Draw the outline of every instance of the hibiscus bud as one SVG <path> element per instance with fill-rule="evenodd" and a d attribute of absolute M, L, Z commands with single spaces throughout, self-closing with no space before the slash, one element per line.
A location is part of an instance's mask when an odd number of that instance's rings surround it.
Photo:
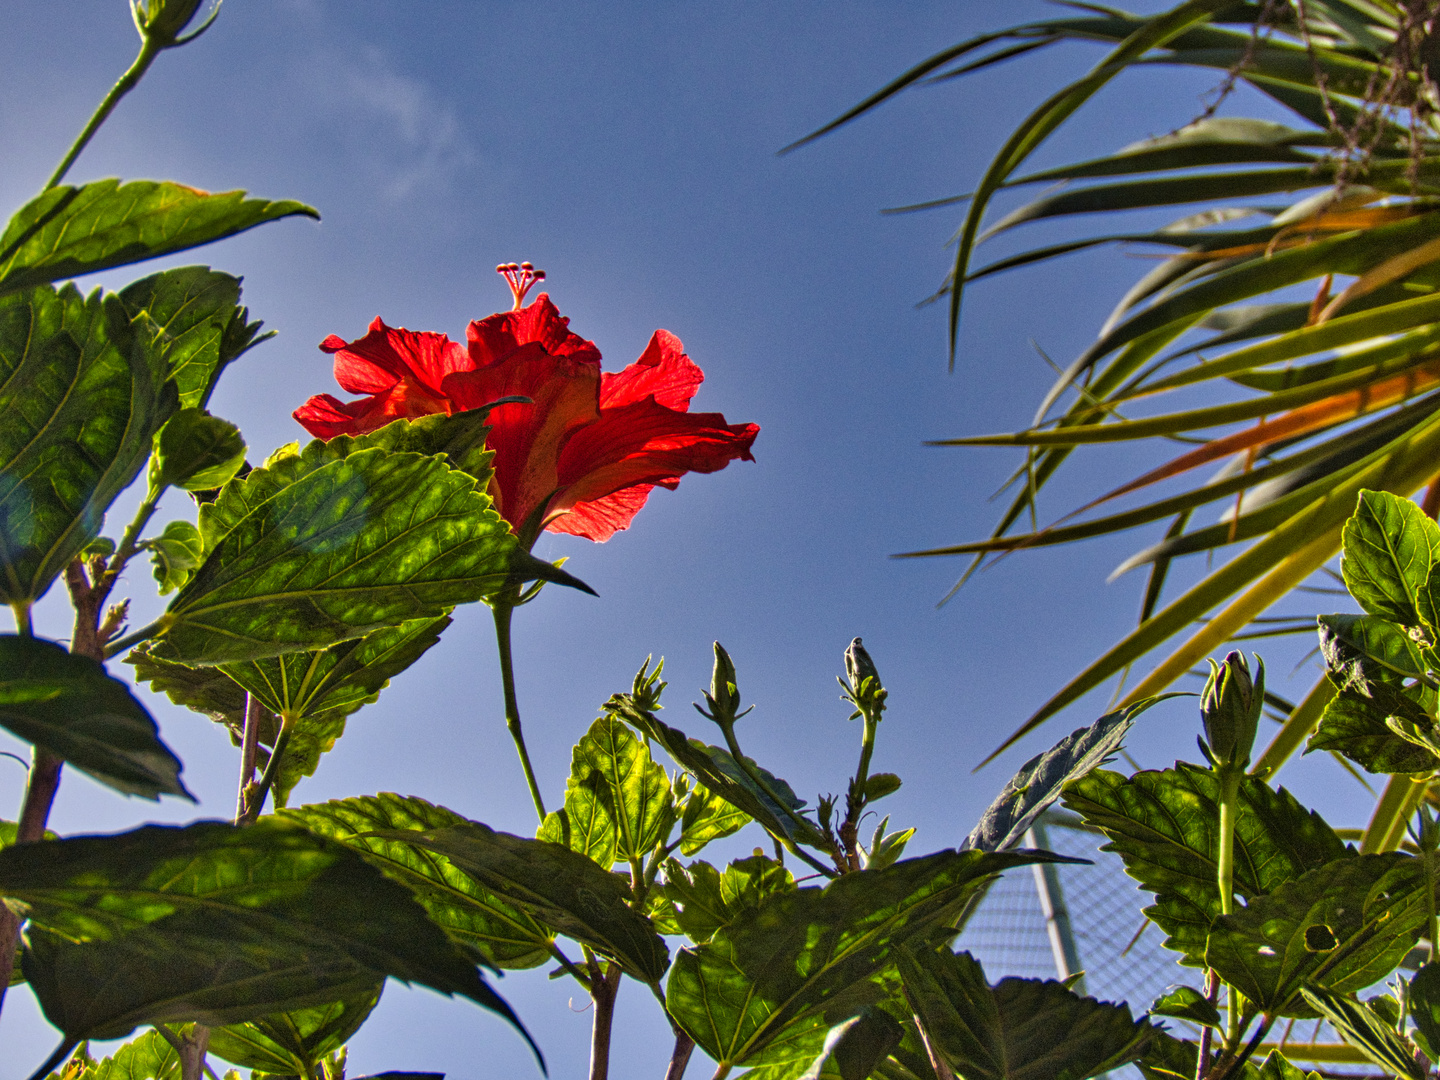
<path fill-rule="evenodd" d="M 220 6 L 217 0 L 210 15 L 198 29 L 183 39 L 179 37 L 191 21 L 204 0 L 131 0 L 132 16 L 143 39 L 148 43 L 153 43 L 160 48 L 167 48 L 185 44 L 197 37 L 207 29 L 217 15 Z"/>
<path fill-rule="evenodd" d="M 741 699 L 737 689 L 735 665 L 723 647 L 718 641 L 714 645 L 715 659 L 710 690 L 701 692 L 709 707 L 709 712 L 696 704 L 695 709 L 725 729 L 751 710 L 740 711 Z"/>
<path fill-rule="evenodd" d="M 873 661 L 864 647 L 861 638 L 855 637 L 846 650 L 844 659 L 848 682 L 842 679 L 842 686 L 847 690 L 842 700 L 847 700 L 856 706 L 856 711 L 849 719 L 855 719 L 862 715 L 873 713 L 876 720 L 884 710 L 887 693 L 882 684 Z"/>
<path fill-rule="evenodd" d="M 1257 654 L 1257 672 L 1253 682 L 1245 656 L 1234 650 L 1220 664 L 1210 661 L 1212 670 L 1201 697 L 1201 713 L 1205 736 L 1213 760 L 1220 766 L 1243 768 L 1248 764 L 1264 702 L 1264 666 Z"/>

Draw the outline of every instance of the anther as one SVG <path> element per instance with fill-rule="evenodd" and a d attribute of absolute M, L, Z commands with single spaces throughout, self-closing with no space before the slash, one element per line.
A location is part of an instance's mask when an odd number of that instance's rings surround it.
<path fill-rule="evenodd" d="M 513 310 L 519 310 L 522 306 L 527 293 L 537 283 L 545 280 L 547 274 L 542 270 L 536 270 L 531 262 L 513 263 L 498 264 L 495 271 L 505 278 L 514 298 Z"/>

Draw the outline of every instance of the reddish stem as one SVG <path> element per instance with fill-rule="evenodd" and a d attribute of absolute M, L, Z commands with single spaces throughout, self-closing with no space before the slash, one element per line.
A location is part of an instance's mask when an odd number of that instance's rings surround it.
<path fill-rule="evenodd" d="M 695 1041 L 682 1030 L 676 1028 L 676 1038 L 675 1045 L 670 1062 L 665 1075 L 665 1080 L 682 1080 L 695 1047 Z"/>
<path fill-rule="evenodd" d="M 589 1080 L 608 1080 L 611 1039 L 615 1003 L 623 971 L 618 963 L 611 961 L 602 977 L 598 971 L 599 961 L 591 961 L 593 975 L 591 981 L 594 1012 Z"/>

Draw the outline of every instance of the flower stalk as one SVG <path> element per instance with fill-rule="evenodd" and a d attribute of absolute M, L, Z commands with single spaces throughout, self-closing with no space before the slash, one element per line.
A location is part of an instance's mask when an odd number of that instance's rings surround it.
<path fill-rule="evenodd" d="M 546 814 L 543 799 L 523 735 L 514 678 L 511 624 L 517 595 L 516 589 L 512 587 L 491 601 L 501 672 L 506 726 L 515 745 L 522 769 L 538 819 L 543 824 Z"/>

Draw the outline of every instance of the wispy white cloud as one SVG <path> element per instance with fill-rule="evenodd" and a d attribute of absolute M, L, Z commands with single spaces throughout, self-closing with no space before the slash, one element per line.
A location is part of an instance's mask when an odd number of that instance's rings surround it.
<path fill-rule="evenodd" d="M 336 129 L 360 173 L 373 177 L 383 198 L 399 202 L 427 188 L 444 187 L 475 160 L 475 152 L 452 105 L 445 101 L 424 80 L 399 72 L 381 50 L 371 45 L 354 49 L 328 51 L 307 61 L 302 81 L 320 122 L 339 125 Z"/>

